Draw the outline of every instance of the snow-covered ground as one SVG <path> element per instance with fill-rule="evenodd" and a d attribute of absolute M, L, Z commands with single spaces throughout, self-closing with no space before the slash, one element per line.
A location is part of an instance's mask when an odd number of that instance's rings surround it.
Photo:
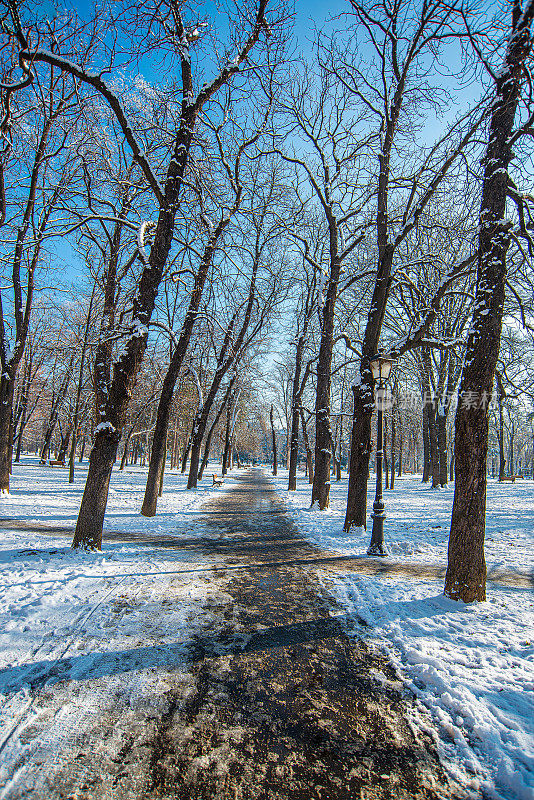
<path fill-rule="evenodd" d="M 124 737 L 131 734 L 137 716 L 145 721 L 161 710 L 172 681 L 174 694 L 187 695 L 189 678 L 183 653 L 196 629 L 218 625 L 212 609 L 223 606 L 230 598 L 224 594 L 224 581 L 214 579 L 211 562 L 194 543 L 196 538 L 210 534 L 194 516 L 200 505 L 221 490 L 211 489 L 211 473 L 198 490 L 187 491 L 186 476 L 168 472 L 156 519 L 148 520 L 139 514 L 147 471 L 133 468 L 124 473 L 114 471 L 104 529 L 120 532 L 143 532 L 155 534 L 155 542 L 130 543 L 104 536 L 102 552 L 72 551 L 70 535 L 47 534 L 42 526 L 74 528 L 87 468 L 78 468 L 75 486 L 67 484 L 67 470 L 42 467 L 33 459 L 27 459 L 15 466 L 10 495 L 0 498 L 0 642 L 0 798 L 40 797 L 39 786 L 46 797 L 46 781 L 72 759 L 75 746 L 94 729 L 111 704 L 123 721 L 115 729 L 116 742 L 106 746 L 106 753 L 120 752 Z M 158 548 L 157 537 L 163 533 L 180 536 L 177 549 Z M 67 678 L 76 680 L 63 682 L 53 693 L 51 687 Z"/>
<path fill-rule="evenodd" d="M 177 520 L 185 525 L 188 517 L 194 517 L 196 511 L 206 501 L 220 493 L 220 489 L 212 486 L 212 473 L 220 474 L 220 464 L 210 464 L 203 479 L 196 490 L 186 490 L 187 476 L 175 471 L 167 471 L 164 480 L 165 491 L 158 502 L 157 517 L 147 518 L 140 515 L 147 475 L 147 467 L 127 466 L 122 472 L 115 468 L 112 474 L 104 525 L 105 530 L 117 532 L 148 532 L 152 535 L 171 534 L 176 530 Z M 37 523 L 74 529 L 87 474 L 87 463 L 76 465 L 75 484 L 68 484 L 68 470 L 64 468 L 41 467 L 37 457 L 23 457 L 21 464 L 15 464 L 10 486 L 10 495 L 0 497 L 0 517 L 15 518 L 27 525 Z M 225 481 L 225 488 L 231 488 L 232 480 L 230 474 Z"/>
<path fill-rule="evenodd" d="M 453 769 L 456 761 L 472 775 L 471 785 L 476 795 L 481 790 L 486 797 L 510 800 L 532 800 L 534 796 L 534 596 L 532 588 L 507 587 L 488 583 L 488 602 L 468 606 L 446 599 L 442 593 L 442 580 L 418 580 L 389 573 L 384 577 L 371 577 L 349 570 L 340 574 L 338 565 L 334 573 L 321 569 L 320 578 L 342 608 L 356 615 L 369 626 L 366 633 L 387 649 L 402 676 L 437 724 L 443 758 Z M 431 490 L 421 485 L 419 476 L 405 476 L 397 480 L 395 491 L 385 491 L 387 544 L 393 560 L 405 562 L 445 564 L 453 489 Z M 532 573 L 534 566 L 534 482 L 527 480 L 503 484 L 490 480 L 488 492 L 486 555 L 490 572 L 497 567 L 516 573 Z M 359 530 L 346 535 L 342 532 L 347 490 L 346 476 L 339 484 L 332 483 L 330 510 L 323 512 L 309 509 L 310 489 L 305 479 L 299 476 L 297 492 L 287 493 L 287 471 L 283 471 L 274 480 L 281 497 L 286 501 L 301 533 L 320 547 L 333 552 L 364 557 L 370 534 Z M 371 480 L 368 503 L 371 510 L 373 497 Z"/>
<path fill-rule="evenodd" d="M 113 472 L 105 531 L 144 534 L 141 541 L 125 541 L 108 533 L 100 553 L 73 552 L 69 544 L 84 485 L 86 467 L 78 468 L 75 486 L 68 486 L 66 470 L 42 467 L 29 458 L 14 468 L 11 493 L 0 500 L 0 800 L 47 796 L 45 783 L 90 747 L 101 753 L 103 772 L 116 770 L 125 740 L 163 711 L 169 695 L 186 698 L 191 684 L 185 653 L 196 631 L 220 630 L 229 601 L 223 577 L 214 578 L 214 563 L 195 543 L 198 538 L 212 535 L 196 514 L 201 504 L 222 491 L 211 486 L 213 468 L 197 491 L 187 491 L 184 476 L 168 472 L 155 519 L 140 516 L 146 471 L 136 467 Z M 443 758 L 469 772 L 475 797 L 480 786 L 486 797 L 525 800 L 534 798 L 534 601 L 532 589 L 489 583 L 487 603 L 465 606 L 443 598 L 441 580 L 419 580 L 390 573 L 384 577 L 366 576 L 338 563 L 335 572 L 322 567 L 318 576 L 338 602 L 342 613 L 351 612 L 370 627 L 360 630 L 387 648 L 403 677 L 437 724 Z M 395 561 L 445 565 L 452 488 L 434 492 L 421 486 L 418 476 L 399 478 L 395 492 L 386 492 L 386 538 Z M 529 575 L 533 571 L 534 483 L 526 480 L 504 485 L 489 481 L 487 556 L 489 568 Z M 332 483 L 332 507 L 326 512 L 310 511 L 308 483 L 300 475 L 298 492 L 287 494 L 285 471 L 275 482 L 303 535 L 333 554 L 364 555 L 369 537 L 364 531 L 342 534 L 347 482 Z M 121 721 L 111 728 L 113 739 L 98 751 L 99 722 L 112 708 Z M 175 549 L 158 547 L 161 535 L 177 537 Z"/>

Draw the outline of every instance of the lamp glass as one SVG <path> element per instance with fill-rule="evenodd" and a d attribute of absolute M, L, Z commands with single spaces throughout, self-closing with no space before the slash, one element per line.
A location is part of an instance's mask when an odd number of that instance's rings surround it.
<path fill-rule="evenodd" d="M 379 357 L 376 358 L 370 361 L 370 367 L 373 379 L 373 380 L 377 380 L 379 378 L 380 372 L 380 361 Z"/>
<path fill-rule="evenodd" d="M 394 360 L 389 357 L 380 355 L 370 361 L 370 367 L 374 381 L 375 380 L 387 381 L 391 372 Z"/>
<path fill-rule="evenodd" d="M 393 361 L 391 358 L 384 356 L 379 359 L 380 363 L 380 376 L 383 381 L 387 381 L 389 377 L 393 365 Z"/>

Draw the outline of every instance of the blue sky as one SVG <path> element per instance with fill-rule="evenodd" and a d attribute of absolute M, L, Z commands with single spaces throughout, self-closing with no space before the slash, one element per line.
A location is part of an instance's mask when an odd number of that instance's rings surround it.
<path fill-rule="evenodd" d="M 321 0 L 297 0 L 295 7 L 294 28 L 297 50 L 306 55 L 311 55 L 312 43 L 315 28 L 321 28 L 326 19 L 337 15 L 351 8 L 347 0 L 331 0 L 331 2 L 321 2 Z M 67 276 L 67 280 L 73 281 L 85 271 L 78 264 L 78 258 L 74 250 L 65 241 L 57 244 L 55 259 L 61 271 Z M 421 135 L 424 144 L 430 144 L 443 125 L 443 120 L 429 117 Z M 213 24 L 217 25 L 218 4 L 212 0 L 199 4 L 199 16 L 205 16 L 214 20 Z M 470 102 L 478 91 L 478 87 L 474 86 L 456 98 L 461 104 Z M 75 5 L 81 15 L 89 15 L 93 3 L 88 0 L 78 0 Z M 153 75 L 153 66 L 148 63 L 140 68 L 148 81 L 155 79 Z M 451 105 L 451 112 L 454 116 L 458 110 L 458 106 Z"/>
<path fill-rule="evenodd" d="M 310 52 L 315 26 L 320 27 L 323 22 L 332 15 L 339 13 L 348 7 L 348 0 L 337 0 L 326 3 L 319 0 L 298 0 L 295 5 L 295 16 L 294 20 L 295 32 L 298 50 L 305 54 Z M 74 249 L 66 242 L 57 241 L 54 260 L 62 274 L 66 277 L 67 281 L 75 281 L 85 272 L 85 268 L 78 261 L 78 257 Z M 77 0 L 76 7 L 81 16 L 89 14 L 93 4 L 88 0 Z M 216 10 L 214 2 L 206 2 L 199 5 L 200 15 L 205 14 L 213 17 Z M 146 78 L 150 80 L 149 70 L 147 70 Z M 50 3 L 51 13 L 53 7 Z"/>

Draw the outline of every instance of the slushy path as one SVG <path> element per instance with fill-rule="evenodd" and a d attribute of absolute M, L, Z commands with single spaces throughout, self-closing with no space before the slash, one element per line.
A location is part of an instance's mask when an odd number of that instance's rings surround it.
<path fill-rule="evenodd" d="M 234 600 L 227 608 L 228 628 L 222 634 L 197 640 L 190 649 L 197 689 L 187 703 L 169 710 L 152 745 L 151 786 L 159 796 L 198 800 L 272 798 L 344 798 L 442 798 L 463 796 L 458 787 L 453 788 L 442 771 L 429 738 L 414 733 L 405 716 L 413 699 L 405 694 L 386 660 L 353 633 L 357 622 L 344 618 L 319 587 L 310 564 L 321 553 L 300 537 L 261 470 L 252 470 L 239 478 L 237 487 L 204 506 L 205 521 L 217 537 L 205 543 L 210 553 L 223 557 L 232 576 L 226 590 Z M 249 568 L 230 571 L 238 564 Z"/>

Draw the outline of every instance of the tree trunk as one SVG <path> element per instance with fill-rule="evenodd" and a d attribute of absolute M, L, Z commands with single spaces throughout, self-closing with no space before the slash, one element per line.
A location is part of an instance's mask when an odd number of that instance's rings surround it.
<path fill-rule="evenodd" d="M 521 89 L 525 61 L 531 50 L 530 28 L 534 11 L 534 4 L 526 5 L 524 13 L 517 2 L 512 9 L 512 31 L 508 39 L 504 67 L 496 74 L 496 95 L 491 107 L 488 144 L 484 161 L 484 175 L 479 223 L 477 279 L 474 308 L 463 368 L 455 426 L 455 487 L 448 552 L 448 563 L 444 591 L 448 597 L 466 602 L 484 601 L 486 597 L 486 567 L 484 551 L 486 497 L 486 467 L 488 443 L 488 401 L 492 391 L 497 360 L 499 354 L 506 281 L 506 258 L 512 224 L 505 219 L 508 187 L 508 172 L 513 153 L 511 140 Z M 465 401 L 468 397 L 477 399 L 474 403 Z"/>
<path fill-rule="evenodd" d="M 146 516 L 154 516 L 157 508 L 157 489 L 163 465 L 162 455 L 164 441 L 166 437 L 174 387 L 184 360 L 200 305 L 204 286 L 216 250 L 217 244 L 229 222 L 231 217 L 231 212 L 223 218 L 212 232 L 204 250 L 200 266 L 197 272 L 188 308 L 182 327 L 181 333 L 164 380 L 164 387 L 158 408 L 151 455 L 144 500 L 141 513 Z M 197 442 L 194 470 L 190 470 L 188 485 L 196 486 L 201 442 Z M 247 326 L 242 332 L 241 344 L 248 325 L 253 301 L 249 293 L 249 302 L 245 316 Z M 251 292 L 255 286 L 255 282 L 258 264 L 254 264 Z M 238 209 L 240 193 L 238 193 L 233 211 Z M 189 446 L 193 446 L 195 431 L 194 425 Z M 234 355 L 241 343 L 234 343 Z M 184 473 L 187 461 L 186 456 L 182 465 Z M 224 373 L 219 376 L 219 385 Z M 228 347 L 229 338 L 224 340 Z"/>
<path fill-rule="evenodd" d="M 388 241 L 388 193 L 390 157 L 396 125 L 402 102 L 402 91 L 396 93 L 391 109 L 392 113 L 385 130 L 384 145 L 379 155 L 380 167 L 378 183 L 376 224 L 377 230 L 378 262 L 375 283 L 363 341 L 360 368 L 360 383 L 353 387 L 354 403 L 347 510 L 343 529 L 348 532 L 352 526 L 366 527 L 367 503 L 367 485 L 369 473 L 369 462 L 371 446 L 371 423 L 374 404 L 374 385 L 369 361 L 377 354 L 382 326 L 391 285 L 391 275 L 395 246 Z"/>
<path fill-rule="evenodd" d="M 158 497 L 161 497 L 163 493 L 164 479 L 165 467 L 166 463 L 167 451 L 167 436 L 165 440 L 164 450 L 164 454 L 163 463 L 160 476 L 159 486 L 158 493 Z"/>
<path fill-rule="evenodd" d="M 332 452 L 332 436 L 330 416 L 331 372 L 335 310 L 341 266 L 338 256 L 338 238 L 337 227 L 329 219 L 330 274 L 321 316 L 321 337 L 317 362 L 315 412 L 316 416 L 315 463 L 311 505 L 317 503 L 321 511 L 328 508 L 331 482 L 330 471 Z"/>
<path fill-rule="evenodd" d="M 72 424 L 68 426 L 67 430 L 61 439 L 60 449 L 59 450 L 57 460 L 65 462 L 66 458 L 66 455 L 72 433 L 73 428 Z"/>
<path fill-rule="evenodd" d="M 274 425 L 274 412 L 273 405 L 271 405 L 270 416 L 272 439 L 273 464 L 272 471 L 274 476 L 278 475 L 277 474 L 277 452 L 276 437 Z"/>
<path fill-rule="evenodd" d="M 313 456 L 311 447 L 309 441 L 306 422 L 304 418 L 304 412 L 301 406 L 300 411 L 301 421 L 304 445 L 306 453 L 306 458 L 308 478 L 309 485 L 313 485 L 314 475 Z"/>
<path fill-rule="evenodd" d="M 119 469 L 121 471 L 123 471 L 127 462 L 128 458 L 129 442 L 129 437 L 125 442 L 124 444 L 124 448 Z"/>
<path fill-rule="evenodd" d="M 506 462 L 504 448 L 504 426 L 503 403 L 502 397 L 499 396 L 498 402 L 499 414 L 499 428 L 498 432 L 499 452 L 499 481 L 504 481 Z"/>
<path fill-rule="evenodd" d="M 402 420 L 403 419 L 399 418 L 400 432 L 399 440 L 398 461 L 398 469 L 397 476 L 401 477 L 403 473 L 403 456 L 404 434 L 404 430 Z"/>
<path fill-rule="evenodd" d="M 12 445 L 11 442 L 11 420 L 13 404 L 15 379 L 6 370 L 6 374 L 2 374 L 0 381 L 0 491 L 3 495 L 9 493 L 9 482 L 11 470 Z"/>
<path fill-rule="evenodd" d="M 395 411 L 396 410 L 392 409 L 391 420 L 391 438 L 390 461 L 390 468 L 391 472 L 390 483 L 390 489 L 393 490 L 394 489 L 395 479 L 396 439 L 396 428 Z"/>
<path fill-rule="evenodd" d="M 447 419 L 444 409 L 438 408 L 438 412 L 436 416 L 437 435 L 438 443 L 439 478 L 440 487 L 446 487 L 448 480 L 447 438 Z"/>
<path fill-rule="evenodd" d="M 440 488 L 440 465 L 439 454 L 437 416 L 435 406 L 433 403 L 428 406 L 428 425 L 430 450 L 431 470 L 432 480 L 431 489 Z"/>
<path fill-rule="evenodd" d="M 186 471 L 190 453 L 192 445 L 192 432 L 188 438 L 183 451 L 181 463 L 181 474 L 184 474 Z"/>
<path fill-rule="evenodd" d="M 101 549 L 103 525 L 109 490 L 109 486 L 113 465 L 115 461 L 120 435 L 109 428 L 103 428 L 96 431 L 95 442 L 91 452 L 87 479 L 72 546 L 88 549 Z"/>
<path fill-rule="evenodd" d="M 191 440 L 190 461 L 187 489 L 196 488 L 199 474 L 200 457 L 202 442 L 204 435 L 206 424 L 201 425 L 197 422 L 198 427 L 193 429 Z"/>
<path fill-rule="evenodd" d="M 230 403 L 227 410 L 227 415 L 225 433 L 225 441 L 222 464 L 222 468 L 221 472 L 222 476 L 226 476 L 228 469 L 229 458 L 230 452 L 230 439 L 232 408 L 232 404 Z"/>
<path fill-rule="evenodd" d="M 422 413 L 423 452 L 423 469 L 422 482 L 426 483 L 429 481 L 432 471 L 431 449 L 430 438 L 430 423 L 429 421 L 430 411 L 428 403 L 424 402 Z"/>
<path fill-rule="evenodd" d="M 297 475 L 299 444 L 299 409 L 297 405 L 293 405 L 292 408 L 291 421 L 290 444 L 289 474 L 288 481 L 288 491 L 294 491 L 297 487 Z"/>
<path fill-rule="evenodd" d="M 157 508 L 157 502 L 162 472 L 164 467 L 167 431 L 172 405 L 174 389 L 178 374 L 174 368 L 175 362 L 174 357 L 165 377 L 158 406 L 155 426 L 153 434 L 152 447 L 149 464 L 149 468 L 144 499 L 140 513 L 148 517 L 155 516 Z M 182 471 L 184 473 L 188 450 L 187 449 Z M 177 366 L 181 368 L 181 361 Z"/>
<path fill-rule="evenodd" d="M 389 489 L 389 462 L 387 456 L 387 436 L 388 432 L 387 419 L 384 413 L 383 432 L 383 443 L 382 447 L 383 451 L 383 470 L 385 477 L 385 489 Z"/>
<path fill-rule="evenodd" d="M 509 469 L 509 476 L 514 476 L 516 471 L 515 468 L 514 441 L 515 435 L 515 426 L 513 420 L 511 423 L 509 438 L 509 446 L 508 451 L 509 455 L 508 459 Z"/>
<path fill-rule="evenodd" d="M 344 526 L 344 531 L 349 531 L 352 526 L 356 526 L 366 528 L 367 524 L 366 516 L 367 506 L 367 485 L 369 474 L 369 467 L 371 448 L 371 422 L 373 406 L 373 391 L 368 384 L 361 384 L 352 387 L 354 396 L 354 407 L 349 468 L 349 483 L 346 514 Z"/>
<path fill-rule="evenodd" d="M 208 462 L 212 438 L 214 430 L 220 419 L 226 407 L 231 395 L 236 377 L 235 374 L 231 380 L 219 409 L 212 424 L 209 429 L 206 439 L 202 461 L 198 475 L 198 479 L 201 480 Z"/>

